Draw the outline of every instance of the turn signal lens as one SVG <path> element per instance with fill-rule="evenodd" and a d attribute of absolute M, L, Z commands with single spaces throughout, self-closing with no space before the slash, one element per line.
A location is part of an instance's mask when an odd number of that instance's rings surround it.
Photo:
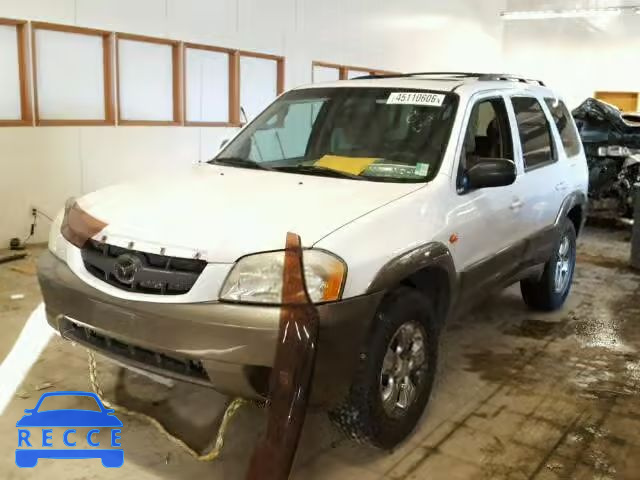
<path fill-rule="evenodd" d="M 73 198 L 70 198 L 65 205 L 65 212 L 61 227 L 62 236 L 73 245 L 79 248 L 83 247 L 88 239 L 94 236 L 105 228 L 107 224 L 95 218 L 83 210 Z"/>
<path fill-rule="evenodd" d="M 328 253 L 321 250 L 305 250 L 303 253 L 303 263 L 306 287 L 310 298 L 314 303 L 323 302 L 327 302 L 339 300 L 346 274 L 346 268 L 344 262 L 338 258 Z"/>

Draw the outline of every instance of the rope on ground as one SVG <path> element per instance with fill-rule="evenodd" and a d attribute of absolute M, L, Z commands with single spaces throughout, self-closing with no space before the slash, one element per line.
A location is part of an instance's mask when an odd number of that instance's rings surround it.
<path fill-rule="evenodd" d="M 89 378 L 92 389 L 98 396 L 106 407 L 112 409 L 116 412 L 142 419 L 154 425 L 162 435 L 168 439 L 197 460 L 204 462 L 210 462 L 216 460 L 220 454 L 224 444 L 224 437 L 232 418 L 242 406 L 248 403 L 246 400 L 239 398 L 234 399 L 227 407 L 226 409 L 216 436 L 215 443 L 211 451 L 201 454 L 197 452 L 187 445 L 184 441 L 169 433 L 163 425 L 156 419 L 140 412 L 133 411 L 123 406 L 114 403 L 106 399 L 98 378 L 96 358 L 94 352 L 87 349 L 88 355 Z"/>

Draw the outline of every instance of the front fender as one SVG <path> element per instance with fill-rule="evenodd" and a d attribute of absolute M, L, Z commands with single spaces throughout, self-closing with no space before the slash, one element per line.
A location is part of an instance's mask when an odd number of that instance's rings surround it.
<path fill-rule="evenodd" d="M 446 273 L 449 283 L 450 292 L 455 292 L 457 274 L 452 256 L 448 248 L 440 242 L 429 242 L 429 243 L 419 246 L 394 258 L 385 264 L 378 272 L 369 287 L 367 294 L 392 288 L 416 273 L 429 267 L 433 267 L 441 269 Z"/>

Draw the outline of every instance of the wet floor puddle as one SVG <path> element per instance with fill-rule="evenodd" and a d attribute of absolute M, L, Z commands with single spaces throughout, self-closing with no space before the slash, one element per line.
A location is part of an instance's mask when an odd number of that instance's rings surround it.
<path fill-rule="evenodd" d="M 553 336 L 564 336 L 566 327 L 567 321 L 563 320 L 559 322 L 553 322 L 534 319 L 526 319 L 517 325 L 510 325 L 502 331 L 503 334 L 511 336 L 522 337 L 540 340 Z"/>

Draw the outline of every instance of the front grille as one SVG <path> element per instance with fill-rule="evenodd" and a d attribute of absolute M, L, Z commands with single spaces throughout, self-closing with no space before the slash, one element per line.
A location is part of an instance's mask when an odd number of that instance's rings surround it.
<path fill-rule="evenodd" d="M 90 239 L 82 250 L 82 256 L 85 267 L 89 273 L 115 287 L 133 292 L 160 295 L 179 295 L 189 292 L 206 266 L 206 261 L 199 259 L 192 259 L 173 257 L 128 249 L 95 241 Z M 130 278 L 123 279 L 116 270 L 123 262 L 131 264 Z"/>
<path fill-rule="evenodd" d="M 128 363 L 172 376 L 184 377 L 200 383 L 204 382 L 209 383 L 209 378 L 201 362 L 197 360 L 176 357 L 168 355 L 125 343 L 110 337 L 101 334 L 89 328 L 84 327 L 64 318 L 60 325 L 60 331 L 64 338 L 90 347 L 116 359 L 120 358 Z"/>

